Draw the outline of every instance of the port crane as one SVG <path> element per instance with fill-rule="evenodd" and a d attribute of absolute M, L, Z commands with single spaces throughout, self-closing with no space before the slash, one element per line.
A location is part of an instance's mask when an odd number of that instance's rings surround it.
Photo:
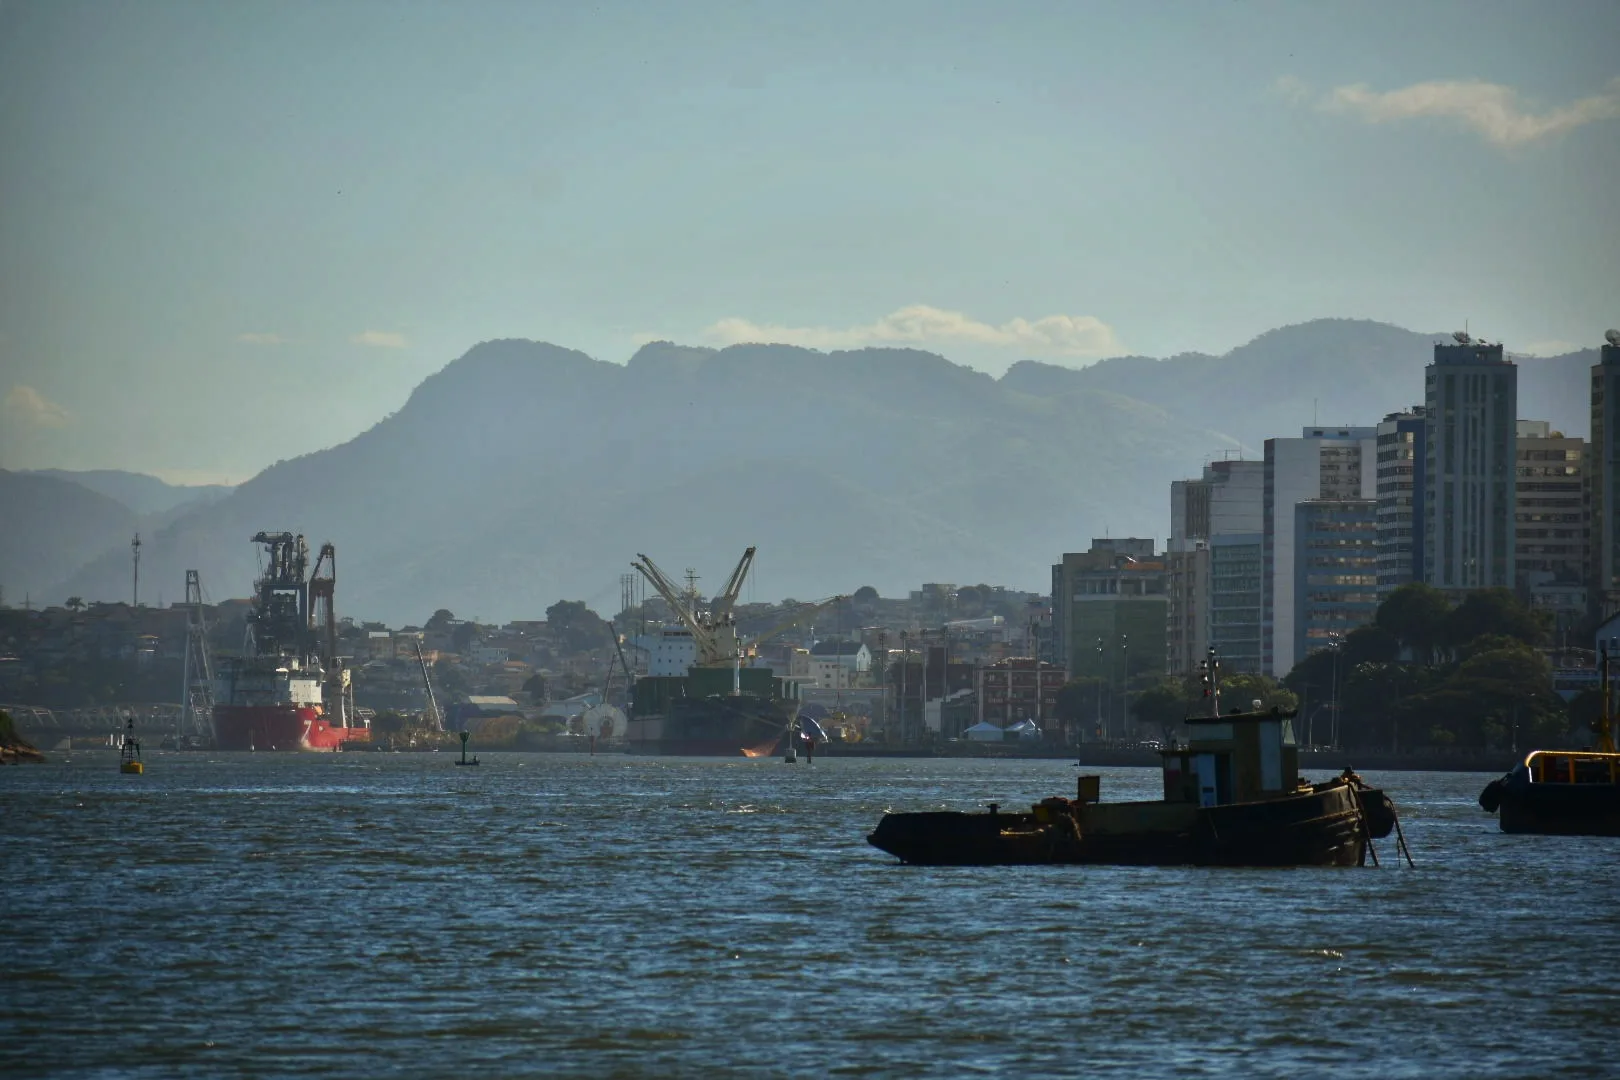
<path fill-rule="evenodd" d="M 431 681 L 428 665 L 426 663 L 420 640 L 416 640 L 415 645 L 415 651 L 423 676 L 429 714 L 427 718 L 433 730 L 444 732 L 443 718 L 439 711 Z"/>
<path fill-rule="evenodd" d="M 754 556 L 755 548 L 748 547 L 723 590 L 711 603 L 708 609 L 699 608 L 696 596 L 685 598 L 668 577 L 647 555 L 639 553 L 632 565 L 654 588 L 693 636 L 697 651 L 696 665 L 706 667 L 720 667 L 733 665 L 741 653 L 732 609 Z"/>
<path fill-rule="evenodd" d="M 805 620 L 849 598 L 841 594 L 811 603 L 797 606 L 791 615 L 749 639 L 744 659 L 751 660 L 757 657 L 757 651 L 759 646 Z"/>
<path fill-rule="evenodd" d="M 187 617 L 187 641 L 183 672 L 180 721 L 177 734 L 180 740 L 211 744 L 213 739 L 214 677 L 212 659 L 207 637 L 208 627 L 204 613 L 199 571 L 192 569 L 186 571 L 185 606 Z"/>
<path fill-rule="evenodd" d="M 756 548 L 751 546 L 746 549 L 722 590 L 711 601 L 706 609 L 699 606 L 695 596 L 687 597 L 648 556 L 640 553 L 632 564 L 664 600 L 693 637 L 697 651 L 696 667 L 732 667 L 756 656 L 758 646 L 802 621 L 846 599 L 844 594 L 797 607 L 789 617 L 754 636 L 745 644 L 738 633 L 735 616 L 735 604 L 755 557 Z"/>

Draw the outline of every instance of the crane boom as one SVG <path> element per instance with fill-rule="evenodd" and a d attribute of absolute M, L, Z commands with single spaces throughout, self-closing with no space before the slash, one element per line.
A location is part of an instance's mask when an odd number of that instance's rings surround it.
<path fill-rule="evenodd" d="M 432 719 L 435 729 L 439 731 L 444 731 L 443 718 L 439 711 L 432 685 L 428 667 L 426 663 L 419 639 L 415 644 L 415 649 L 424 679 L 429 708 L 432 714 Z"/>
<path fill-rule="evenodd" d="M 717 644 L 711 630 L 700 622 L 696 614 L 681 597 L 679 592 L 651 559 L 645 555 L 639 553 L 632 565 L 653 587 L 692 634 L 697 645 L 700 664 L 706 656 L 717 655 Z"/>
<path fill-rule="evenodd" d="M 806 619 L 841 601 L 848 599 L 847 595 L 836 595 L 814 603 L 802 605 L 796 608 L 791 616 L 750 639 L 748 646 L 749 657 L 755 656 L 758 646 Z"/>
<path fill-rule="evenodd" d="M 753 546 L 748 546 L 724 587 L 711 605 L 715 619 L 729 621 L 732 617 L 732 611 L 753 561 L 757 549 Z"/>

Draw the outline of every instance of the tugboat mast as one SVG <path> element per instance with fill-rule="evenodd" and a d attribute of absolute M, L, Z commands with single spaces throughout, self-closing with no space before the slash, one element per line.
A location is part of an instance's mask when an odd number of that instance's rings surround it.
<path fill-rule="evenodd" d="M 1220 715 L 1219 660 L 1215 649 L 1210 647 L 1205 661 L 1200 664 L 1203 686 L 1203 696 L 1209 699 L 1209 716 L 1215 717 Z"/>

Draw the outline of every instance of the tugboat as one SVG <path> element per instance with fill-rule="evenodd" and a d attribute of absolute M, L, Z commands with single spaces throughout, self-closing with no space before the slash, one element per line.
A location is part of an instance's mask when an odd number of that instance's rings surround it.
<path fill-rule="evenodd" d="M 993 802 L 986 813 L 936 812 L 886 814 L 868 838 L 869 843 L 907 863 L 921 865 L 1001 865 L 1056 864 L 1280 866 L 1362 865 L 1372 849 L 1371 840 L 1387 837 L 1398 824 L 1391 800 L 1351 771 L 1316 785 L 1298 777 L 1298 752 L 1292 722 L 1296 713 L 1277 710 L 1219 712 L 1218 661 L 1212 649 L 1202 666 L 1209 714 L 1187 719 L 1192 733 L 1187 745 L 1162 750 L 1164 794 L 1160 801 L 1101 803 L 1099 776 L 1079 776 L 1077 799 L 1046 798 L 1026 812 L 1003 813 Z"/>
<path fill-rule="evenodd" d="M 133 732 L 134 717 L 132 712 L 126 719 L 126 727 L 120 750 L 120 761 L 119 770 L 121 774 L 140 775 L 144 774 L 144 766 L 141 759 L 139 742 L 135 738 Z"/>
<path fill-rule="evenodd" d="M 1499 828 L 1503 833 L 1600 836 L 1620 836 L 1620 756 L 1614 743 L 1608 652 L 1604 642 L 1600 651 L 1600 689 L 1602 701 L 1599 718 L 1593 723 L 1596 746 L 1590 750 L 1534 750 L 1503 777 L 1488 784 L 1479 797 L 1479 806 L 1488 813 L 1499 813 Z"/>

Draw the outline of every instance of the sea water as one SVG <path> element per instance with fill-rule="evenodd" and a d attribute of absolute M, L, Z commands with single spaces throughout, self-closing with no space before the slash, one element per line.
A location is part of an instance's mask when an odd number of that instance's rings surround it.
<path fill-rule="evenodd" d="M 1379 869 L 919 868 L 902 866 L 864 841 L 885 810 L 1008 808 L 1074 790 L 1077 768 L 1065 761 L 818 758 L 813 762 L 483 753 L 480 768 L 456 768 L 453 754 L 149 754 L 144 777 L 119 775 L 114 753 L 96 750 L 0 771 L 0 1074 L 98 1077 L 253 1076 L 1282 1076 L 1323 1069 L 1337 1076 L 1617 1076 L 1612 1028 L 1620 1007 L 1620 839 L 1505 837 L 1474 802 L 1489 775 L 1370 773 L 1395 798 L 1417 866 L 1405 868 L 1385 841 Z M 1105 799 L 1155 798 L 1160 780 L 1151 769 L 1099 769 Z"/>

